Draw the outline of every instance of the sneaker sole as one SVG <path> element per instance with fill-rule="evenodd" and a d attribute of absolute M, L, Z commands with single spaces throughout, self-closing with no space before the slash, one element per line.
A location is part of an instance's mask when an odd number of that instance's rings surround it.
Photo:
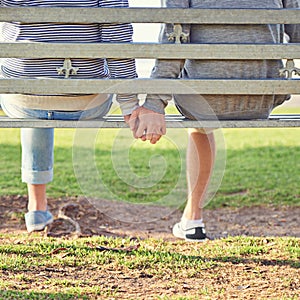
<path fill-rule="evenodd" d="M 50 225 L 53 221 L 54 219 L 52 218 L 50 219 L 46 222 L 46 225 L 45 223 L 34 225 L 36 226 L 31 226 L 28 230 L 27 228 L 28 233 L 30 233 L 34 231 L 40 231 L 44 230 L 44 228 L 48 225 Z"/>
<path fill-rule="evenodd" d="M 202 239 L 191 239 L 187 238 L 184 236 L 175 235 L 173 232 L 173 235 L 177 238 L 182 239 L 189 242 L 204 242 L 209 240 L 208 238 Z"/>
<path fill-rule="evenodd" d="M 179 234 L 183 231 L 179 231 L 179 232 L 175 230 L 174 231 L 174 227 L 172 233 L 176 238 L 182 239 L 189 242 L 204 242 L 210 240 L 206 237 L 205 239 L 192 239 L 188 238 L 183 234 L 184 235 Z"/>

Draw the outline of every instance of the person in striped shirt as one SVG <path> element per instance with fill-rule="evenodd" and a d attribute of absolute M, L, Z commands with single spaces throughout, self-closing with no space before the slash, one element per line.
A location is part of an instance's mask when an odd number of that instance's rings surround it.
<path fill-rule="evenodd" d="M 54 128 L 22 128 L 21 133 L 22 155 L 22 181 L 28 184 L 28 211 L 25 215 L 25 221 L 28 232 L 42 230 L 53 221 L 53 216 L 47 209 L 46 184 L 53 180 L 53 152 Z M 99 58 L 95 59 L 43 58 L 34 59 L 8 58 L 2 61 L 1 68 L 1 76 L 5 78 L 60 78 L 85 79 L 126 78 L 137 78 L 134 59 L 109 59 Z M 58 119 L 69 120 L 90 119 L 103 116 L 109 111 L 112 101 L 112 95 L 106 94 L 104 90 L 102 94 L 94 94 L 80 95 L 72 94 L 50 95 L 7 94 L 2 96 L 1 105 L 3 110 L 9 117 L 18 118 Z M 15 22 L 2 23 L 1 34 L 4 41 L 13 42 L 76 43 L 111 43 L 132 42 L 133 29 L 131 24 L 71 24 L 41 23 L 27 24 Z M 101 7 L 124 8 L 128 7 L 128 0 L 1 0 L 1 6 L 8 7 L 30 6 L 49 7 Z M 138 107 L 138 99 L 136 94 L 118 94 L 116 98 L 120 105 L 124 119 L 128 120 L 133 111 Z M 69 73 L 64 70 L 63 66 L 70 66 L 74 69 Z"/>

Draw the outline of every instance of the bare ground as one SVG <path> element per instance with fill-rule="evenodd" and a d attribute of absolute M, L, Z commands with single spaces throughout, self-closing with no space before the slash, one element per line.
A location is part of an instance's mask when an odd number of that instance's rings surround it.
<path fill-rule="evenodd" d="M 122 202 L 118 203 L 104 200 L 101 200 L 103 209 L 102 212 L 98 210 L 85 198 L 69 198 L 65 199 L 49 199 L 49 208 L 55 217 L 54 225 L 50 226 L 48 234 L 54 236 L 67 236 L 74 233 L 76 230 L 85 236 L 99 235 L 114 236 L 128 236 L 142 238 L 161 238 L 169 240 L 175 240 L 171 233 L 172 225 L 178 221 L 181 216 L 181 212 L 177 210 L 155 206 L 139 206 Z M 287 236 L 300 237 L 300 206 L 294 207 L 253 206 L 255 207 L 231 208 L 220 208 L 213 210 L 204 210 L 204 216 L 207 232 L 210 239 L 216 239 L 228 236 L 238 236 L 242 235 L 251 236 Z M 20 196 L 6 196 L 1 198 L 0 213 L 0 232 L 22 231 L 26 230 L 22 215 L 26 210 L 27 201 L 26 197 Z M 130 210 L 129 216 L 125 218 L 119 218 L 118 216 L 122 215 L 126 216 Z M 150 220 L 149 222 L 142 222 L 141 219 Z M 116 219 L 111 218 L 116 214 Z M 158 214 L 159 218 L 155 218 Z"/>

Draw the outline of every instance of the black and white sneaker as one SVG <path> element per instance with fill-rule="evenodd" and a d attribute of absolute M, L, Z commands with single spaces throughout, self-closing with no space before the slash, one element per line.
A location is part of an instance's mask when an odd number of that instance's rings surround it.
<path fill-rule="evenodd" d="M 204 225 L 203 226 L 191 227 L 187 229 L 183 229 L 181 225 L 181 222 L 177 223 L 173 226 L 173 235 L 178 238 L 184 239 L 187 241 L 202 242 L 207 240 L 207 238 Z"/>

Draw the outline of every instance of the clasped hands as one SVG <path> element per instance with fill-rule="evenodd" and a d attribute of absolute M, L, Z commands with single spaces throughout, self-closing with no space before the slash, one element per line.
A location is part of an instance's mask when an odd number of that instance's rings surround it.
<path fill-rule="evenodd" d="M 155 144 L 160 140 L 161 136 L 166 134 L 166 127 L 165 118 L 164 114 L 161 114 L 140 106 L 140 107 L 133 111 L 131 115 L 124 116 L 124 120 L 129 126 L 133 133 L 134 138 L 139 139 L 145 141 L 149 140 L 151 144 Z"/>

